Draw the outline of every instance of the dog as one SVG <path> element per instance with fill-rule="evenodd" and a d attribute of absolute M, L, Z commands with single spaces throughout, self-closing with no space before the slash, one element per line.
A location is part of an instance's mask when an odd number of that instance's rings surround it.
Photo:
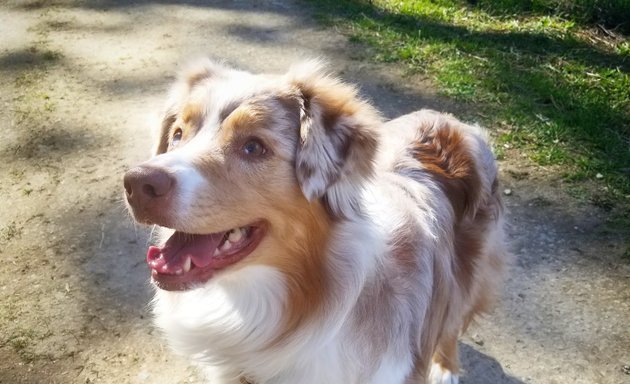
<path fill-rule="evenodd" d="M 158 245 L 150 247 L 146 256 L 156 294 L 152 305 L 156 324 L 174 350 L 200 365 L 210 383 L 295 384 L 380 384 L 457 383 L 459 375 L 457 338 L 477 314 L 488 311 L 499 292 L 507 253 L 503 234 L 504 211 L 498 186 L 497 166 L 483 130 L 432 110 L 421 110 L 385 123 L 376 108 L 359 96 L 356 88 L 334 77 L 317 60 L 296 64 L 283 75 L 254 74 L 205 59 L 183 71 L 170 92 L 152 158 L 124 173 L 125 198 L 135 221 L 161 227 Z"/>

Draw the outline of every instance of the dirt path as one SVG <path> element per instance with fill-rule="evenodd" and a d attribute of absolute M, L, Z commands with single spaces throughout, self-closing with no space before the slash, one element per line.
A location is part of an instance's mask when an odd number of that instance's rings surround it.
<path fill-rule="evenodd" d="M 390 117 L 425 106 L 458 113 L 461 107 L 435 97 L 425 83 L 402 77 L 395 68 L 366 64 L 358 50 L 332 31 L 318 28 L 303 4 L 277 1 L 137 1 L 132 4 L 107 0 L 88 2 L 34 0 L 30 2 L 3 2 L 0 6 L 0 122 L 3 134 L 0 143 L 0 259 L 0 383 L 198 383 L 195 371 L 167 350 L 152 326 L 147 306 L 150 296 L 145 264 L 146 230 L 133 227 L 121 201 L 121 174 L 126 167 L 148 156 L 147 114 L 159 108 L 177 65 L 193 56 L 211 55 L 250 70 L 281 71 L 300 57 L 327 56 L 341 75 L 356 83 Z M 622 368 L 630 363 L 630 266 L 619 258 L 629 244 L 617 234 L 604 230 L 606 213 L 568 197 L 547 170 L 531 166 L 510 153 L 503 163 L 505 186 L 514 192 L 505 198 L 510 209 L 510 239 L 517 258 L 500 308 L 462 338 L 464 368 L 468 371 L 462 383 L 630 383 L 630 377 Z"/>

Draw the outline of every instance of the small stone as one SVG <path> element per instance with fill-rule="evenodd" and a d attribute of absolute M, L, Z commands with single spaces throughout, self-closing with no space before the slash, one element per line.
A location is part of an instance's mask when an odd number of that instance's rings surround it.
<path fill-rule="evenodd" d="M 150 373 L 145 370 L 144 370 L 140 372 L 139 372 L 137 376 L 138 381 L 142 382 L 146 382 L 150 377 Z"/>
<path fill-rule="evenodd" d="M 512 194 L 512 190 L 508 188 L 509 189 L 506 189 L 503 191 L 506 196 L 510 196 Z"/>
<path fill-rule="evenodd" d="M 627 375 L 630 375 L 630 364 L 626 364 L 628 365 L 624 365 L 622 368 L 623 373 Z"/>
<path fill-rule="evenodd" d="M 597 178 L 595 179 L 603 179 L 604 175 L 603 177 L 603 174 L 599 173 L 597 173 L 595 177 Z"/>
<path fill-rule="evenodd" d="M 474 342 L 478 345 L 482 346 L 484 345 L 484 341 L 479 334 L 474 334 L 472 337 L 473 342 Z"/>

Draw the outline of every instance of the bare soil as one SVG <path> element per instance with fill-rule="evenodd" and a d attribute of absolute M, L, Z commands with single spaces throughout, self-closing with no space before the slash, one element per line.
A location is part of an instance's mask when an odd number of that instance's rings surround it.
<path fill-rule="evenodd" d="M 190 58 L 210 55 L 249 70 L 280 72 L 297 59 L 325 56 L 343 77 L 359 84 L 363 92 L 390 118 L 425 106 L 457 114 L 469 114 L 473 106 L 455 104 L 434 94 L 429 80 L 406 76 L 398 67 L 370 64 L 361 50 L 334 31 L 317 26 L 305 4 L 297 2 L 265 1 L 51 1 L 4 1 L 0 6 L 0 197 L 0 383 L 199 383 L 195 369 L 169 351 L 152 325 L 148 305 L 151 295 L 144 258 L 148 229 L 134 226 L 122 204 L 121 178 L 125 169 L 150 155 L 149 116 L 159 108 L 175 71 Z M 508 148 L 501 164 L 509 216 L 509 235 L 515 259 L 502 301 L 493 314 L 481 320 L 462 339 L 463 383 L 557 383 L 630 383 L 630 343 L 630 264 L 622 255 L 628 252 L 628 228 L 615 228 L 605 208 L 592 205 L 559 177 L 561 170 L 534 166 L 521 154 Z"/>

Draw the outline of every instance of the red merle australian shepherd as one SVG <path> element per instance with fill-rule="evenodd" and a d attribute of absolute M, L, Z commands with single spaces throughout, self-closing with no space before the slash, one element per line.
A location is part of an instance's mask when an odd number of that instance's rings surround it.
<path fill-rule="evenodd" d="M 204 60 L 183 73 L 170 94 L 155 148 L 155 156 L 125 173 L 124 182 L 127 202 L 136 221 L 160 226 L 160 241 L 148 250 L 147 261 L 155 291 L 153 307 L 156 323 L 175 350 L 201 366 L 210 383 L 295 384 L 389 384 L 458 383 L 457 338 L 476 315 L 490 308 L 501 282 L 505 256 L 502 206 L 498 185 L 496 165 L 482 129 L 426 109 L 384 123 L 376 109 L 357 95 L 356 89 L 327 74 L 317 61 L 295 65 L 284 75 L 256 75 Z"/>

